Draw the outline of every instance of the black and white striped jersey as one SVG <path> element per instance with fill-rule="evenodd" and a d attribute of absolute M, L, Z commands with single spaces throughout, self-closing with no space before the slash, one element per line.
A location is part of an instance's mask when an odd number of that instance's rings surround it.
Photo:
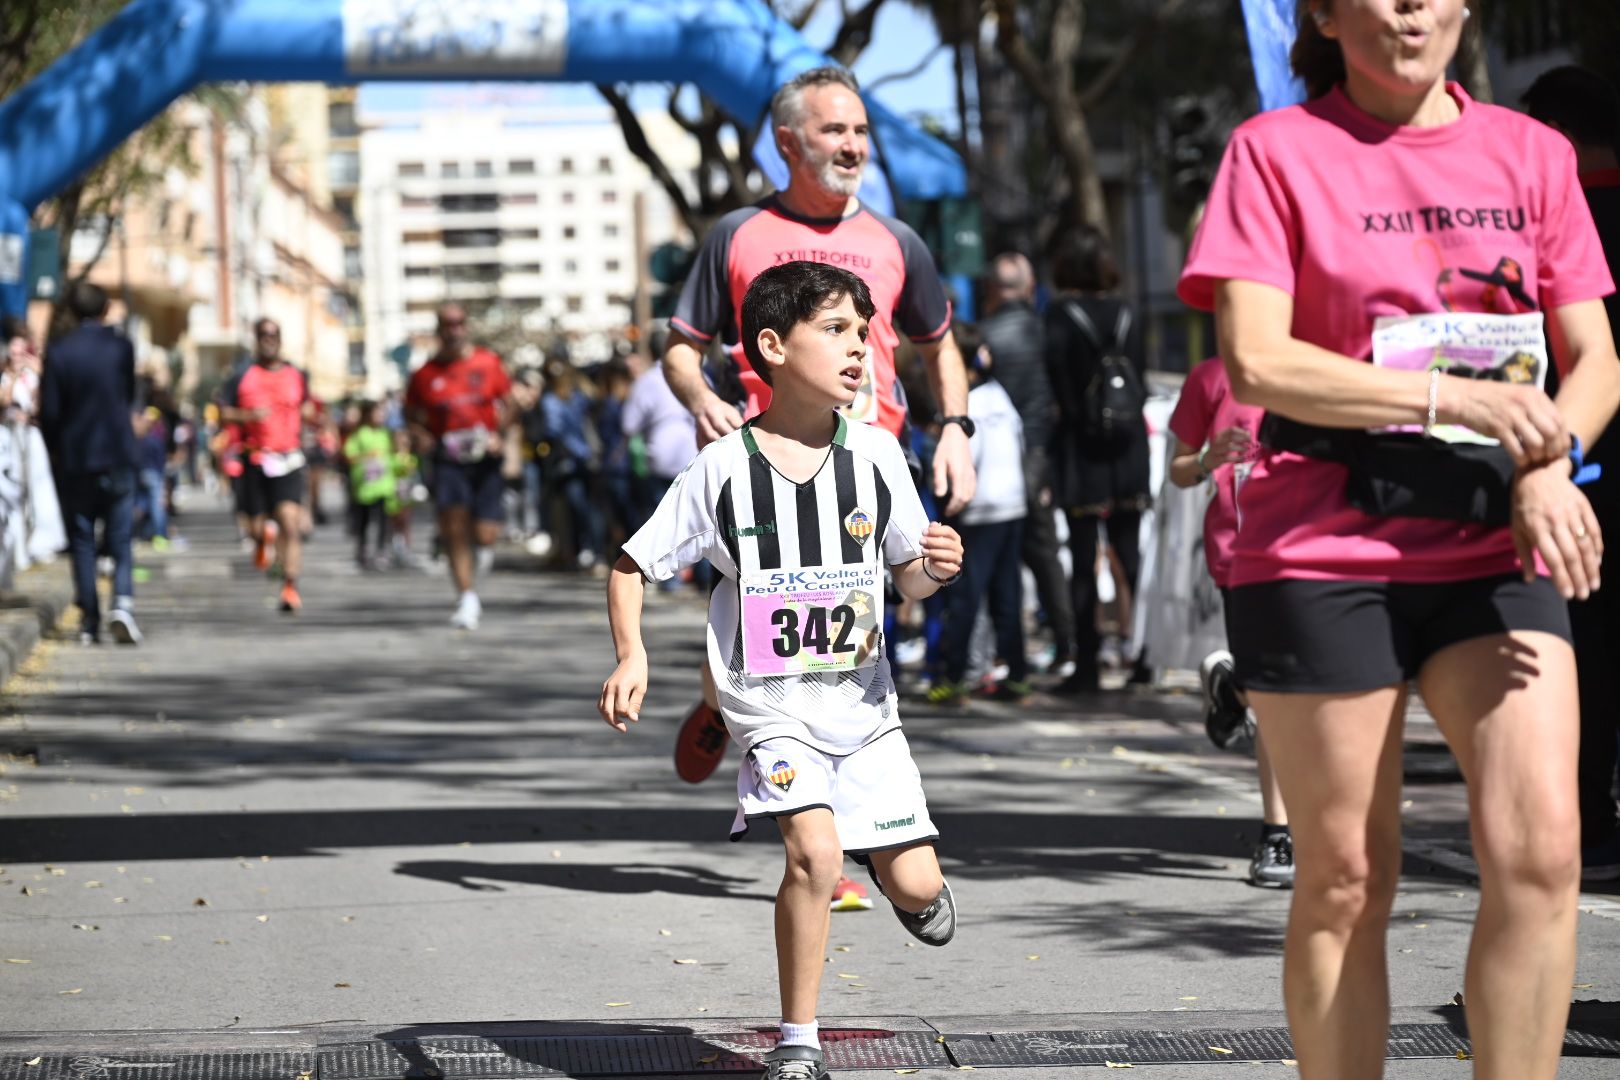
<path fill-rule="evenodd" d="M 833 754 L 847 754 L 899 725 L 895 693 L 881 634 L 884 567 L 919 559 L 928 521 L 898 441 L 881 428 L 840 419 L 826 459 L 812 480 L 798 485 L 780 475 L 758 448 L 749 424 L 706 447 L 675 482 L 652 517 L 623 548 L 650 582 L 664 581 L 706 557 L 725 578 L 710 596 L 708 658 L 729 731 L 746 748 L 773 737 L 794 737 Z M 769 612 L 757 608 L 753 594 L 773 588 L 824 588 L 827 602 L 782 602 Z M 849 667 L 792 674 L 750 674 L 774 664 L 813 663 L 806 655 Z M 750 590 L 745 627 L 743 586 Z M 870 655 L 858 644 L 870 633 Z"/>

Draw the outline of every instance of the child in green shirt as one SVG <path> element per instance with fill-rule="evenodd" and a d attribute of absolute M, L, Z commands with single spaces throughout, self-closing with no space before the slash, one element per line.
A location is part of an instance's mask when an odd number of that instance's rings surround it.
<path fill-rule="evenodd" d="M 361 404 L 362 423 L 344 443 L 344 455 L 349 463 L 352 503 L 355 512 L 356 562 L 362 570 L 374 568 L 376 558 L 382 554 L 385 546 L 390 504 L 395 497 L 395 487 L 393 438 L 381 423 L 380 408 L 374 401 Z M 375 549 L 368 555 L 367 539 L 375 528 Z"/>

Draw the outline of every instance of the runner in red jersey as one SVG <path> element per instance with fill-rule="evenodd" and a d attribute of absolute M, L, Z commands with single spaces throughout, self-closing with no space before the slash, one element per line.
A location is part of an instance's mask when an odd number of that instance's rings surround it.
<path fill-rule="evenodd" d="M 266 567 L 269 545 L 274 542 L 283 577 L 279 608 L 285 613 L 295 613 L 303 607 L 297 583 L 301 567 L 302 510 L 308 474 L 301 446 L 302 426 L 313 408 L 304 374 L 282 357 L 280 327 L 273 319 L 262 318 L 254 324 L 255 348 L 254 363 L 231 382 L 223 394 L 222 419 L 240 425 L 245 459 L 243 479 L 244 502 L 256 548 L 255 563 L 261 570 Z"/>
<path fill-rule="evenodd" d="M 476 630 L 481 617 L 481 603 L 473 587 L 476 565 L 475 542 L 481 553 L 493 551 L 503 517 L 500 440 L 509 414 L 507 399 L 513 387 L 499 357 L 488 349 L 470 345 L 464 308 L 454 304 L 442 307 L 438 314 L 439 352 L 411 376 L 406 395 L 407 418 L 423 458 L 431 462 L 431 483 L 438 515 L 439 533 L 445 544 L 459 601 L 451 625 L 464 630 Z"/>
<path fill-rule="evenodd" d="M 856 196 L 869 154 L 869 123 L 854 75 L 829 66 L 808 71 L 781 87 L 772 100 L 771 116 L 778 148 L 789 169 L 789 184 L 780 194 L 722 217 L 705 239 L 671 322 L 663 369 L 672 390 L 696 418 L 700 447 L 741 426 L 745 415 L 710 388 L 702 373 L 703 352 L 718 339 L 737 368 L 746 397 L 746 416 L 755 416 L 770 402 L 770 389 L 740 357 L 741 298 L 759 272 L 783 262 L 799 260 L 829 263 L 849 270 L 866 281 L 877 310 L 871 322 L 865 376 L 854 403 L 844 412 L 850 419 L 879 424 L 909 446 L 904 434 L 908 411 L 893 363 L 900 332 L 907 335 L 919 354 L 945 423 L 934 458 L 933 489 L 954 515 L 974 496 L 975 477 L 970 449 L 965 368 L 950 332 L 951 306 L 930 253 L 910 226 L 865 207 Z M 710 776 L 724 755 L 729 739 L 720 719 L 711 677 L 704 667 L 704 698 L 683 724 L 676 746 L 677 773 L 694 784 Z M 861 887 L 846 878 L 839 886 L 835 907 L 871 907 Z"/>

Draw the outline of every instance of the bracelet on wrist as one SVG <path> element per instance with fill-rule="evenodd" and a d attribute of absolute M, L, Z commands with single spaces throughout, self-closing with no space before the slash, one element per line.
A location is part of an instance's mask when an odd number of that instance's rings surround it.
<path fill-rule="evenodd" d="M 936 576 L 930 571 L 926 557 L 922 565 L 923 571 L 926 576 L 940 586 L 948 586 L 954 584 L 961 576 L 961 570 L 947 578 L 941 578 Z"/>
<path fill-rule="evenodd" d="M 1200 479 L 1206 479 L 1212 474 L 1207 464 L 1207 457 L 1211 444 L 1207 444 L 1201 448 L 1196 456 L 1195 463 L 1199 471 Z"/>

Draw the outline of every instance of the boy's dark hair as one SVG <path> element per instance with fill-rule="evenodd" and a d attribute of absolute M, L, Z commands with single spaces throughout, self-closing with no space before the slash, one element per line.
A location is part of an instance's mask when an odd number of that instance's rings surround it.
<path fill-rule="evenodd" d="M 854 273 L 828 264 L 803 261 L 792 261 L 772 267 L 759 274 L 749 286 L 742 303 L 741 330 L 744 353 L 755 372 L 769 385 L 773 377 L 759 350 L 758 337 L 768 327 L 785 339 L 797 324 L 811 320 L 820 312 L 850 297 L 859 316 L 869 321 L 875 316 L 875 308 L 867 284 Z"/>
<path fill-rule="evenodd" d="M 1620 95 L 1615 86 L 1596 72 L 1574 65 L 1566 65 L 1547 71 L 1537 78 L 1520 99 L 1531 117 L 1544 123 L 1555 123 L 1566 131 L 1573 140 L 1586 146 L 1607 147 L 1620 152 Z"/>
<path fill-rule="evenodd" d="M 100 287 L 88 281 L 79 281 L 73 283 L 68 289 L 65 299 L 66 308 L 80 321 L 99 320 L 105 316 L 109 306 L 109 300 L 106 292 Z"/>

